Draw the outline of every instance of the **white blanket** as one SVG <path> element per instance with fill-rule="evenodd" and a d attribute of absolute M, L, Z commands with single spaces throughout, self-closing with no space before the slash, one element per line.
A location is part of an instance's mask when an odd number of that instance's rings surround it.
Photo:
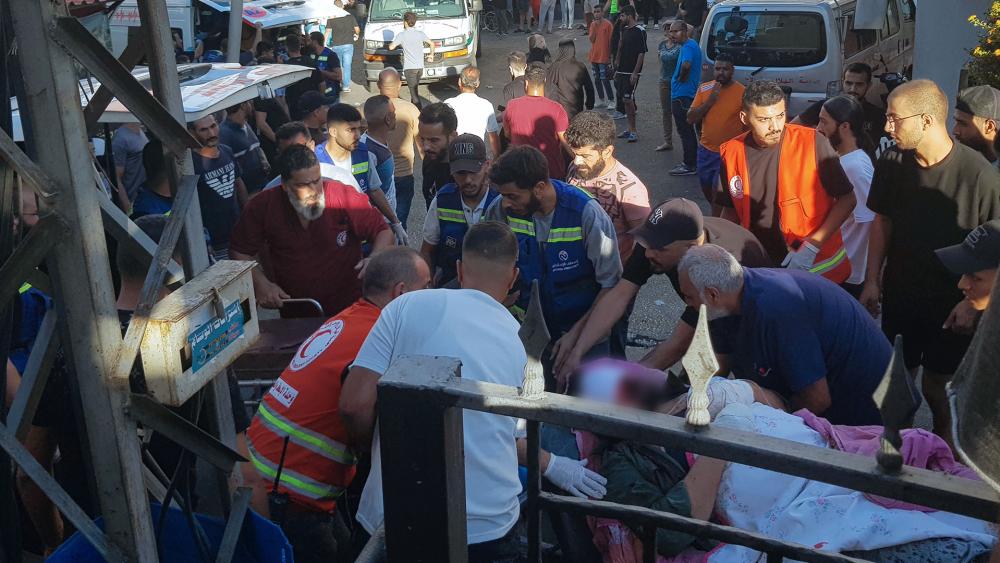
<path fill-rule="evenodd" d="M 863 494 L 841 487 L 742 465 L 730 464 L 724 472 L 716 504 L 716 517 L 733 526 L 774 538 L 798 543 L 818 549 L 836 552 L 876 549 L 931 538 L 956 538 L 979 541 L 987 545 L 996 543 L 993 527 L 986 522 L 943 512 L 926 513 L 885 508 L 871 502 Z M 825 441 L 798 417 L 755 402 L 752 406 L 730 403 L 715 420 L 718 424 L 825 448 Z M 763 562 L 763 554 L 752 549 L 733 545 L 725 545 L 713 552 L 707 559 L 712 562 Z"/>

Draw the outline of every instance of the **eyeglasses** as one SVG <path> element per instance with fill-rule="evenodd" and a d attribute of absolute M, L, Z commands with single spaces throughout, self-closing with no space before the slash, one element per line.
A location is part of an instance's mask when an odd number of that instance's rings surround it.
<path fill-rule="evenodd" d="M 923 116 L 925 113 L 919 113 L 908 116 L 902 117 L 896 117 L 886 114 L 886 124 L 894 129 L 898 123 L 907 119 L 918 116 Z"/>

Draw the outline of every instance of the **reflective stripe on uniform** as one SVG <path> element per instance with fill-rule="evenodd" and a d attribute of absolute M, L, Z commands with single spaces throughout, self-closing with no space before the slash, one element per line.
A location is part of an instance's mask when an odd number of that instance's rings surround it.
<path fill-rule="evenodd" d="M 548 241 L 549 243 L 560 242 L 570 242 L 584 239 L 583 237 L 582 227 L 571 227 L 567 228 L 559 228 L 551 229 L 549 234 Z"/>
<path fill-rule="evenodd" d="M 262 422 L 275 433 L 283 436 L 287 434 L 292 442 L 321 456 L 341 464 L 354 465 L 357 461 L 346 446 L 328 437 L 303 427 L 294 423 L 270 409 L 265 402 L 261 402 L 258 411 Z"/>
<path fill-rule="evenodd" d="M 28 291 L 32 288 L 32 285 L 26 282 L 21 285 L 18 292 L 20 294 L 26 293 Z"/>
<path fill-rule="evenodd" d="M 520 219 L 508 216 L 507 221 L 513 232 L 523 234 L 534 237 L 535 235 L 535 231 L 533 221 Z"/>
<path fill-rule="evenodd" d="M 822 274 L 838 266 L 847 256 L 845 247 L 841 247 L 838 252 L 828 259 L 823 262 L 816 264 L 808 270 L 812 273 Z"/>
<path fill-rule="evenodd" d="M 307 498 L 319 501 L 336 499 L 343 493 L 344 488 L 322 483 L 291 470 L 287 467 L 282 467 L 279 483 L 286 488 Z M 250 460 L 259 473 L 273 480 L 277 475 L 277 465 L 259 454 L 250 443 L 247 443 Z"/>
<path fill-rule="evenodd" d="M 363 162 L 357 163 L 352 165 L 352 175 L 363 174 L 369 172 L 369 164 L 368 160 Z"/>
<path fill-rule="evenodd" d="M 439 220 L 460 223 L 467 223 L 464 212 L 461 210 L 448 209 L 439 207 L 437 210 L 437 217 Z"/>

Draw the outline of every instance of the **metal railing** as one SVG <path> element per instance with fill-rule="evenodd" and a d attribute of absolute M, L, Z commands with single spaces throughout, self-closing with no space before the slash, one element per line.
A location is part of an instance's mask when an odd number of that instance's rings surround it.
<path fill-rule="evenodd" d="M 467 557 L 462 410 L 466 409 L 526 419 L 528 431 L 528 499 L 525 510 L 528 526 L 529 562 L 540 562 L 540 510 L 618 518 L 641 530 L 645 561 L 654 561 L 656 529 L 669 529 L 745 546 L 766 553 L 769 562 L 790 558 L 803 561 L 857 561 L 852 558 L 770 538 L 756 533 L 644 508 L 542 493 L 539 466 L 539 428 L 541 422 L 595 432 L 609 437 L 672 448 L 831 484 L 993 522 L 1000 512 L 997 494 L 984 483 L 906 466 L 895 472 L 881 468 L 876 459 L 722 427 L 691 427 L 684 419 L 549 393 L 526 398 L 518 388 L 462 379 L 458 359 L 414 356 L 397 359 L 379 382 L 378 395 L 385 521 L 385 542 L 388 561 L 465 562 Z"/>

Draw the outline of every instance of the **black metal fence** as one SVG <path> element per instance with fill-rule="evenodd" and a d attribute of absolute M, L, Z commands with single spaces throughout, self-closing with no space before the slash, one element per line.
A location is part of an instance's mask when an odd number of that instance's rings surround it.
<path fill-rule="evenodd" d="M 540 562 L 540 514 L 542 510 L 609 517 L 625 521 L 642 530 L 644 561 L 655 561 L 655 531 L 661 527 L 752 548 L 767 554 L 768 562 L 790 558 L 803 561 L 828 562 L 858 561 L 845 556 L 773 539 L 752 532 L 634 506 L 562 496 L 541 491 L 539 464 L 539 426 L 541 422 L 591 431 L 611 437 L 667 447 L 836 485 L 993 522 L 1000 512 L 997 494 L 984 483 L 906 466 L 896 473 L 883 469 L 871 458 L 712 425 L 699 428 L 688 426 L 683 419 L 548 393 L 535 397 L 524 397 L 517 388 L 461 379 L 458 359 L 416 356 L 398 359 L 379 382 L 378 394 L 385 519 L 385 544 L 388 561 L 465 563 L 467 556 L 462 409 L 466 409 L 526 419 L 528 431 L 528 501 L 525 509 L 528 526 L 529 562 Z"/>

